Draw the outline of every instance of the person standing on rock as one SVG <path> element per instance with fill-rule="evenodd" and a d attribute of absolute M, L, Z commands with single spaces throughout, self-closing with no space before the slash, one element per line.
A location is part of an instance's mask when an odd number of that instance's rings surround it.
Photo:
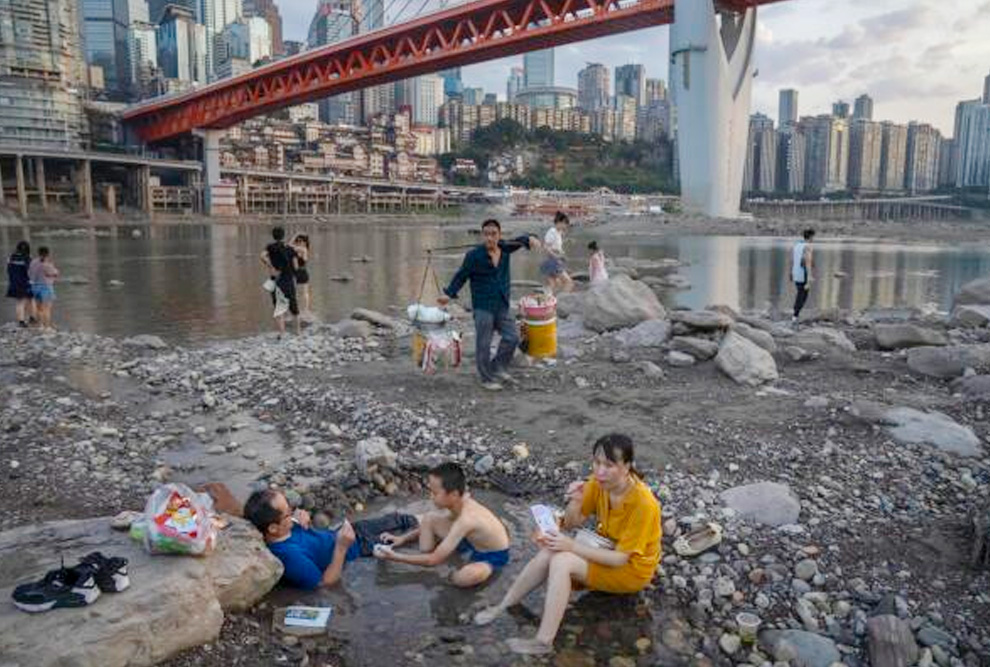
<path fill-rule="evenodd" d="M 570 225 L 569 217 L 562 212 L 558 211 L 555 216 L 553 225 L 546 233 L 543 240 L 543 246 L 548 258 L 540 265 L 540 271 L 544 278 L 545 289 L 550 294 L 569 291 L 573 288 L 573 281 L 566 270 L 563 242 L 564 233 Z"/>
<path fill-rule="evenodd" d="M 811 244 L 815 235 L 814 229 L 808 228 L 803 233 L 803 239 L 795 244 L 792 249 L 791 266 L 791 273 L 796 291 L 796 295 L 793 310 L 792 325 L 797 326 L 800 314 L 807 300 L 812 280 L 812 272 L 813 264 Z"/>
<path fill-rule="evenodd" d="M 301 324 L 296 293 L 295 272 L 298 267 L 298 257 L 294 249 L 285 243 L 285 229 L 279 226 L 272 229 L 273 242 L 269 244 L 261 255 L 261 259 L 275 285 L 272 295 L 274 310 L 273 314 L 280 336 L 285 333 L 285 316 L 288 311 L 293 315 L 297 334 L 301 333 Z"/>
<path fill-rule="evenodd" d="M 17 243 L 15 250 L 9 258 L 7 266 L 8 283 L 7 296 L 16 300 L 16 318 L 19 326 L 26 329 L 29 325 L 29 316 L 33 321 L 33 295 L 29 275 L 29 270 L 31 262 L 29 242 L 23 240 Z"/>
<path fill-rule="evenodd" d="M 520 341 L 515 321 L 510 314 L 510 292 L 511 288 L 510 255 L 522 247 L 529 249 L 540 248 L 539 239 L 525 235 L 509 241 L 502 240 L 500 223 L 494 219 L 488 219 L 481 224 L 484 243 L 467 252 L 461 266 L 438 301 L 442 305 L 447 305 L 450 299 L 455 299 L 466 281 L 470 280 L 471 295 L 476 335 L 476 361 L 483 388 L 494 391 L 503 389 L 499 381 L 514 382 L 507 370 Z M 494 359 L 491 354 L 491 342 L 496 329 L 502 337 Z"/>
<path fill-rule="evenodd" d="M 545 582 L 547 586 L 542 619 L 535 638 L 513 638 L 508 640 L 509 648 L 515 653 L 536 655 L 550 653 L 575 583 L 588 590 L 619 594 L 634 594 L 646 587 L 653 579 L 661 554 L 661 511 L 658 501 L 633 466 L 634 446 L 629 436 L 614 433 L 598 438 L 593 447 L 593 473 L 588 479 L 571 482 L 567 491 L 568 501 L 561 526 L 563 530 L 579 528 L 594 514 L 598 535 L 590 540 L 577 540 L 561 532 L 541 533 L 537 540 L 542 549 L 525 567 L 498 604 L 478 612 L 473 620 L 479 625 L 489 624 L 510 607 L 520 603 L 525 596 Z"/>

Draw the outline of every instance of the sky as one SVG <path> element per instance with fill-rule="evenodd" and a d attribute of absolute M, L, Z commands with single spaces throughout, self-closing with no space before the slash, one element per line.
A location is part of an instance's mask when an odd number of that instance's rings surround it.
<path fill-rule="evenodd" d="M 793 0 L 763 7 L 758 13 L 757 74 L 753 90 L 752 110 L 777 118 L 778 91 L 785 87 L 799 90 L 799 116 L 831 112 L 831 103 L 839 98 L 852 104 L 855 97 L 867 92 L 874 100 L 874 119 L 906 123 L 913 120 L 930 123 L 951 137 L 955 106 L 959 100 L 978 98 L 982 93 L 984 77 L 990 74 L 990 0 Z M 589 62 L 599 62 L 611 68 L 628 63 L 644 64 L 648 77 L 667 79 L 668 27 L 658 27 L 556 48 L 556 85 L 577 87 L 577 72 Z M 462 73 L 464 84 L 497 93 L 503 100 L 510 67 L 522 65 L 522 55 L 465 67 Z M 281 0 L 280 7 L 284 24 L 284 39 L 305 40 L 317 0 Z M 408 16 L 418 10 L 420 1 L 385 0 L 388 15 Z"/>

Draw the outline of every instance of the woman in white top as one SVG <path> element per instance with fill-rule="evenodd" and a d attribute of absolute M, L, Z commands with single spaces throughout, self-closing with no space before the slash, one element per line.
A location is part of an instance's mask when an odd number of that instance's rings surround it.
<path fill-rule="evenodd" d="M 604 252 L 598 246 L 597 241 L 592 241 L 588 244 L 588 248 L 591 253 L 589 260 L 589 276 L 591 285 L 607 282 L 609 277 L 605 263 L 605 259 Z"/>
<path fill-rule="evenodd" d="M 796 326 L 802 309 L 807 300 L 812 279 L 812 251 L 811 244 L 816 232 L 812 229 L 806 229 L 803 234 L 803 239 L 795 244 L 792 249 L 791 274 L 796 290 L 796 296 L 793 309 L 792 324 Z"/>
<path fill-rule="evenodd" d="M 563 234 L 569 225 L 569 219 L 567 215 L 559 211 L 555 215 L 553 226 L 546 232 L 543 245 L 548 257 L 540 266 L 540 272 L 544 279 L 544 284 L 547 292 L 551 294 L 569 291 L 573 288 L 573 281 L 566 271 L 565 262 L 565 256 L 563 248 Z"/>

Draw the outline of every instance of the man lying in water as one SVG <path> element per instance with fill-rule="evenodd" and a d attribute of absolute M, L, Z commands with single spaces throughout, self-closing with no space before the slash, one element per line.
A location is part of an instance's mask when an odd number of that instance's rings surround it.
<path fill-rule="evenodd" d="M 224 484 L 211 483 L 203 487 L 213 497 L 216 510 L 245 517 L 261 532 L 270 550 L 284 565 L 283 582 L 294 587 L 311 590 L 321 586 L 332 586 L 342 578 L 345 564 L 359 557 L 371 556 L 375 545 L 384 533 L 413 530 L 418 524 L 417 517 L 407 514 L 394 513 L 372 519 L 356 521 L 352 524 L 345 520 L 338 530 L 312 528 L 310 514 L 304 510 L 292 511 L 284 494 L 278 490 L 266 489 L 252 493 L 242 509 Z"/>
<path fill-rule="evenodd" d="M 458 569 L 451 576 L 451 582 L 457 587 L 472 587 L 481 584 L 509 562 L 509 537 L 504 525 L 491 511 L 473 498 L 466 490 L 465 476 L 460 466 L 450 461 L 439 465 L 429 471 L 428 482 L 432 500 L 438 509 L 419 517 L 419 526 L 403 535 L 382 534 L 384 545 L 373 550 L 376 558 L 426 567 L 434 567 L 443 563 L 455 552 L 463 554 L 469 562 Z M 398 547 L 417 539 L 420 553 L 414 554 L 395 551 Z"/>

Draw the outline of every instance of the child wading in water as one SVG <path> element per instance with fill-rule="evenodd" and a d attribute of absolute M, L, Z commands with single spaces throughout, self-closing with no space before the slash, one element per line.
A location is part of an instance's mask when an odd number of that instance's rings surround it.
<path fill-rule="evenodd" d="M 43 246 L 38 249 L 38 257 L 32 261 L 28 272 L 36 307 L 39 324 L 43 330 L 54 330 L 52 323 L 52 310 L 55 297 L 54 284 L 60 273 L 52 261 L 49 248 Z"/>

